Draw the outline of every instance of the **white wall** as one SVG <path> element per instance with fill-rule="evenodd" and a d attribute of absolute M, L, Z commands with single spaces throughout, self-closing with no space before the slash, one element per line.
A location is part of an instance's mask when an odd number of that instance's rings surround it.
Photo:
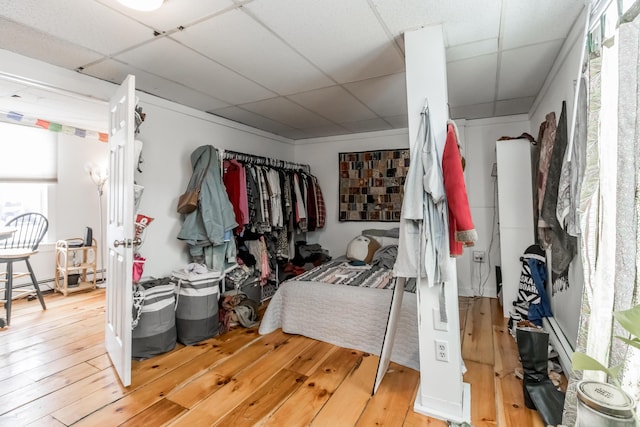
<path fill-rule="evenodd" d="M 295 162 L 310 164 L 311 172 L 317 177 L 323 191 L 327 212 L 326 224 L 324 230 L 307 234 L 307 241 L 321 244 L 324 248 L 328 249 L 331 256 L 336 257 L 345 254 L 347 244 L 363 230 L 371 228 L 389 229 L 399 227 L 399 222 L 339 222 L 338 217 L 338 197 L 339 181 L 338 156 L 340 152 L 377 150 L 403 148 L 409 149 L 408 131 L 400 130 L 373 132 L 342 136 L 309 139 L 296 142 L 295 153 Z"/>

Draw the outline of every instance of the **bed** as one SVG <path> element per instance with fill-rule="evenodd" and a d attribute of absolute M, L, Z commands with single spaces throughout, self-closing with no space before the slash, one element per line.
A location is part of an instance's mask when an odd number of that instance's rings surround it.
<path fill-rule="evenodd" d="M 353 265 L 349 259 L 342 257 L 328 262 L 281 284 L 271 300 L 260 323 L 259 334 L 268 334 L 280 328 L 286 333 L 302 335 L 339 346 L 380 355 L 388 318 L 392 294 L 396 279 L 392 277 L 391 268 L 393 264 L 388 258 L 381 264 L 376 257 L 381 253 L 397 253 L 397 245 L 384 245 L 377 251 L 371 263 L 363 266 Z M 419 371 L 419 356 L 417 306 L 414 280 L 409 280 L 405 288 L 401 313 L 391 357 L 391 361 Z"/>

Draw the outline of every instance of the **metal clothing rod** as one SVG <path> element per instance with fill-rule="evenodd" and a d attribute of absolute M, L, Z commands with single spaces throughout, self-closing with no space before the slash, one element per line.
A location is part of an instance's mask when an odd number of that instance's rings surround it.
<path fill-rule="evenodd" d="M 303 164 L 276 159 L 250 154 L 243 153 L 230 150 L 222 150 L 222 158 L 226 160 L 229 159 L 234 159 L 242 162 L 246 162 L 258 165 L 262 165 L 277 168 L 293 170 L 298 170 L 302 169 L 305 173 L 310 173 L 310 166 L 307 164 Z"/>

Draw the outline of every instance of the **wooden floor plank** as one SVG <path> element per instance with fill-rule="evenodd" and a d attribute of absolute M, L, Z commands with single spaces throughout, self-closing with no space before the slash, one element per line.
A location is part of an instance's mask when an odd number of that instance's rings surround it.
<path fill-rule="evenodd" d="M 392 363 L 376 395 L 370 395 L 378 357 L 333 346 L 327 343 L 278 331 L 260 337 L 257 328 L 236 327 L 224 334 L 191 346 L 177 345 L 173 351 L 142 361 L 132 361 L 132 387 L 122 388 L 104 348 L 104 288 L 90 292 L 69 295 L 45 294 L 48 310 L 42 310 L 37 301 L 18 300 L 14 303 L 12 325 L 0 331 L 0 425 L 60 426 L 65 425 L 185 425 L 189 427 L 219 423 L 231 425 L 255 425 L 372 426 L 447 426 L 446 422 L 427 417 L 413 411 L 420 373 Z M 500 305 L 496 299 L 459 297 L 459 314 L 463 355 L 468 371 L 464 378 L 472 386 L 472 426 L 543 426 L 538 413 L 524 407 L 521 381 L 512 374 L 519 364 L 516 344 L 506 328 Z"/>
<path fill-rule="evenodd" d="M 491 306 L 488 298 L 476 298 L 473 302 L 468 313 L 462 343 L 462 358 L 466 361 L 473 361 L 486 364 L 493 365 L 494 359 L 492 337 L 492 329 Z"/>
<path fill-rule="evenodd" d="M 38 399 L 58 390 L 62 389 L 71 384 L 95 374 L 100 371 L 86 362 L 78 364 L 44 379 L 40 381 L 34 381 L 29 379 L 29 384 L 4 395 L 0 401 L 0 415 L 10 411 L 14 408 Z M 29 378 L 25 375 L 25 378 Z"/>
<path fill-rule="evenodd" d="M 496 418 L 496 407 L 494 398 L 495 394 L 494 375 L 494 370 L 492 365 L 484 364 L 471 361 L 465 361 L 467 371 L 464 376 L 464 381 L 473 385 L 471 388 L 471 417 L 474 421 L 474 427 L 494 427 L 497 425 Z"/>
<path fill-rule="evenodd" d="M 264 425 L 278 427 L 284 425 L 290 427 L 308 425 L 343 381 L 355 368 L 361 364 L 365 354 L 359 351 L 342 348 L 336 351 L 329 357 L 311 374 L 300 388 L 287 399 L 272 415 Z"/>
<path fill-rule="evenodd" d="M 500 302 L 497 298 L 489 298 L 491 309 L 492 324 L 495 326 L 501 326 L 504 324 L 505 320 L 503 313 L 503 308 Z"/>
<path fill-rule="evenodd" d="M 313 340 L 299 336 L 292 336 L 272 351 L 266 356 L 262 357 L 253 364 L 250 369 L 244 369 L 237 375 L 230 377 L 230 380 L 208 397 L 197 404 L 188 412 L 171 424 L 180 426 L 211 425 L 217 422 L 233 410 L 236 406 L 242 402 L 259 386 L 270 379 L 284 366 L 305 350 L 309 346 L 313 344 Z M 222 373 L 221 377 L 226 377 L 229 373 Z"/>
<path fill-rule="evenodd" d="M 389 369 L 384 377 L 378 390 L 375 395 L 371 398 L 358 421 L 355 425 L 364 427 L 375 426 L 402 426 L 408 410 L 412 410 L 413 402 L 409 402 L 419 381 L 419 373 L 415 370 L 391 363 Z"/>
<path fill-rule="evenodd" d="M 252 427 L 258 425 L 263 425 L 262 421 L 276 408 L 302 387 L 306 377 L 294 371 L 284 369 L 279 371 L 270 379 L 236 407 L 215 425 L 222 427 Z M 297 424 L 297 419 L 289 419 L 285 422 L 288 427 Z M 286 424 L 278 424 L 281 426 Z"/>
<path fill-rule="evenodd" d="M 250 368 L 254 363 L 265 355 L 273 351 L 286 343 L 291 338 L 280 331 L 261 338 L 245 348 L 242 352 L 212 367 L 206 372 L 181 387 L 177 387 L 166 395 L 168 399 L 184 407 L 191 408 L 231 381 L 234 376 L 246 369 Z"/>
<path fill-rule="evenodd" d="M 312 421 L 310 425 L 314 427 L 331 427 L 341 425 L 355 425 L 363 410 L 370 399 L 379 359 L 379 357 L 365 354 L 361 363 L 356 366 L 345 378 L 341 385 L 330 397 Z"/>
<path fill-rule="evenodd" d="M 69 385 L 63 389 L 56 391 L 2 415 L 2 421 L 9 421 L 17 425 L 25 424 L 39 419 L 60 410 L 65 407 L 74 403 L 83 396 L 90 390 L 93 395 L 104 396 L 114 400 L 121 396 L 114 388 L 114 384 L 118 382 L 115 370 L 110 369 L 101 371 L 82 380 Z"/>
<path fill-rule="evenodd" d="M 166 399 L 162 399 L 157 402 L 139 414 L 118 426 L 121 427 L 159 426 L 164 425 L 171 420 L 179 416 L 188 410 L 188 409 Z"/>

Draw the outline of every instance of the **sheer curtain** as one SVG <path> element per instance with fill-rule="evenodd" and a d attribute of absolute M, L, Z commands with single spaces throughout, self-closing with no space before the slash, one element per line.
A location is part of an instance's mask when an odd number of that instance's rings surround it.
<path fill-rule="evenodd" d="M 639 269 L 640 215 L 640 84 L 640 20 L 637 15 L 640 4 L 637 0 L 620 20 L 616 4 L 611 5 L 590 34 L 585 75 L 589 80 L 586 172 L 580 197 L 581 230 L 580 253 L 584 267 L 584 287 L 576 351 L 583 352 L 609 366 L 623 365 L 619 380 L 623 387 L 637 402 L 640 398 L 640 351 L 624 344 L 614 336 L 626 334 L 614 321 L 611 312 L 626 309 L 640 303 Z M 572 372 L 567 393 L 563 423 L 569 425 L 575 424 L 576 404 L 576 384 L 582 378 L 606 380 L 602 373 L 594 371 Z"/>

